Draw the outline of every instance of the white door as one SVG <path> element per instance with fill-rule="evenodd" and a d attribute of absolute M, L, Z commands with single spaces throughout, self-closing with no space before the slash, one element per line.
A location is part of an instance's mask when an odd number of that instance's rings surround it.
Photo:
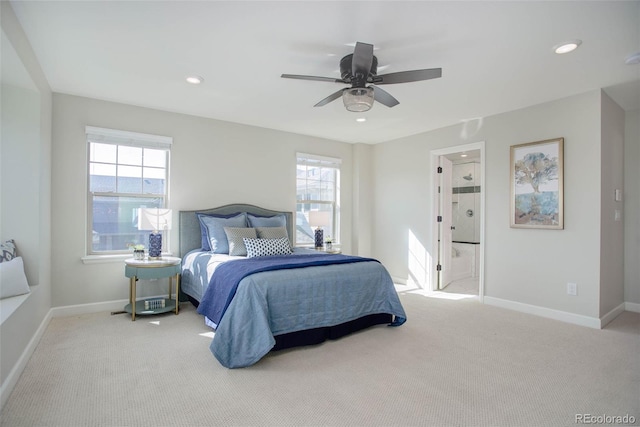
<path fill-rule="evenodd" d="M 451 283 L 452 242 L 452 197 L 453 193 L 452 178 L 452 162 L 443 156 L 440 156 L 438 173 L 439 179 L 439 207 L 438 211 L 439 231 L 439 251 L 438 264 L 440 269 L 438 273 L 438 289 L 443 289 Z"/>

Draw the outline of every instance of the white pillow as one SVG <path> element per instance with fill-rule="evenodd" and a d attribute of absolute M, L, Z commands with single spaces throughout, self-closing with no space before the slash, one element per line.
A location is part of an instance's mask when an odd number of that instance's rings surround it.
<path fill-rule="evenodd" d="M 24 270 L 23 262 L 21 257 L 16 257 L 11 260 L 0 263 L 0 299 L 2 299 L 25 294 L 30 292 L 30 290 Z"/>

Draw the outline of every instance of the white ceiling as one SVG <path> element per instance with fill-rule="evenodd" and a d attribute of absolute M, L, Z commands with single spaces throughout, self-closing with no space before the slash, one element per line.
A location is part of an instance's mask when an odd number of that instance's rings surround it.
<path fill-rule="evenodd" d="M 11 1 L 13 7 L 54 92 L 90 97 L 349 142 L 377 143 L 602 88 L 627 110 L 640 109 L 640 65 L 625 65 L 625 57 L 640 50 L 640 1 L 536 1 L 446 1 L 317 1 L 313 2 L 231 1 L 104 1 Z M 369 112 L 361 114 L 346 111 L 340 99 L 324 107 L 314 108 L 315 103 L 344 86 L 335 83 L 282 79 L 281 73 L 339 77 L 339 59 L 352 52 L 355 41 L 374 44 L 379 62 L 379 74 L 422 68 L 442 68 L 442 79 L 384 86 L 401 104 L 391 109 L 377 103 Z M 575 37 L 584 42 L 576 52 L 563 55 L 553 54 L 552 46 Z M 206 81 L 198 87 L 184 83 L 188 74 L 200 74 Z M 364 124 L 354 120 L 361 116 L 368 118 Z"/>

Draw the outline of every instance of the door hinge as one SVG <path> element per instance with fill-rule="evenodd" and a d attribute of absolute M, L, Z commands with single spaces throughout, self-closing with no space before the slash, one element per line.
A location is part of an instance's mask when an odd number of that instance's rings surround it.
<path fill-rule="evenodd" d="M 443 221 L 443 217 L 441 216 L 437 216 L 437 222 L 441 222 Z"/>
<path fill-rule="evenodd" d="M 441 264 L 437 264 L 436 269 L 438 271 L 442 271 L 442 267 Z"/>
<path fill-rule="evenodd" d="M 443 173 L 443 171 L 442 167 L 438 166 L 437 171 L 437 173 Z"/>

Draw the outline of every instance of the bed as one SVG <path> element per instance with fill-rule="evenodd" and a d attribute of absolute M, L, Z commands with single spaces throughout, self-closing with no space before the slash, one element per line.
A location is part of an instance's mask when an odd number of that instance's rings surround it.
<path fill-rule="evenodd" d="M 401 326 L 406 320 L 406 316 L 387 270 L 377 260 L 340 254 L 328 254 L 310 249 L 294 248 L 292 244 L 295 227 L 292 213 L 272 210 L 246 204 L 234 204 L 210 209 L 179 212 L 179 249 L 182 260 L 181 290 L 215 331 L 210 350 L 218 361 L 227 368 L 246 367 L 256 363 L 269 352 L 297 346 L 316 344 L 328 339 L 335 339 L 375 325 Z"/>

